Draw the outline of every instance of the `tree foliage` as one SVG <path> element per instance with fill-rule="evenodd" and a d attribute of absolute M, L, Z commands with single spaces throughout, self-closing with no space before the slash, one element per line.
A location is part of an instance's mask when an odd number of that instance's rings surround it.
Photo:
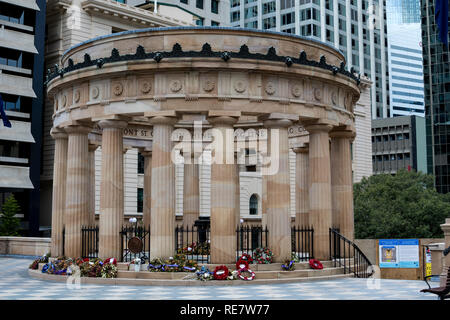
<path fill-rule="evenodd" d="M 445 223 L 445 218 L 450 217 L 450 194 L 441 194 L 436 191 L 433 184 L 434 176 L 412 171 L 401 170 L 395 175 L 385 174 L 375 175 L 364 179 L 359 183 L 354 184 L 355 239 L 372 238 L 442 238 L 443 234 L 439 224 Z"/>
<path fill-rule="evenodd" d="M 6 199 L 6 200 L 2 207 L 1 215 L 0 222 L 1 220 L 0 229 L 0 236 L 15 236 L 19 235 L 18 231 L 20 224 L 20 219 L 14 216 L 20 212 L 20 207 L 13 194 Z"/>

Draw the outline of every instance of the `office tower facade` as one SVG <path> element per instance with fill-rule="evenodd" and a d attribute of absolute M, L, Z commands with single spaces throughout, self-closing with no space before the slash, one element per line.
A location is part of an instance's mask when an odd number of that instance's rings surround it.
<path fill-rule="evenodd" d="M 0 94 L 4 102 L 5 112 L 11 123 L 11 128 L 6 127 L 0 122 L 0 207 L 12 193 L 19 203 L 21 223 L 20 234 L 35 236 L 39 234 L 39 198 L 41 159 L 42 122 L 43 64 L 43 56 L 45 32 L 45 18 L 46 2 L 42 0 L 21 1 L 17 0 L 0 0 Z"/>
<path fill-rule="evenodd" d="M 421 19 L 420 12 L 420 0 L 387 0 L 386 4 L 387 22 L 388 26 L 396 24 L 403 24 L 420 23 Z"/>
<path fill-rule="evenodd" d="M 439 32 L 435 20 L 435 1 L 425 0 L 421 0 L 421 4 L 423 56 L 423 64 L 425 95 L 425 109 L 426 127 L 428 172 L 435 175 L 435 184 L 438 192 L 445 193 L 450 192 L 450 58 L 449 46 L 444 45 L 439 38 Z"/>
<path fill-rule="evenodd" d="M 389 90 L 387 33 L 385 9 L 386 1 L 368 0 L 357 1 L 353 0 L 276 0 L 231 0 L 230 19 L 231 25 L 236 27 L 253 28 L 283 32 L 304 36 L 319 40 L 335 47 L 342 51 L 346 58 L 348 69 L 365 75 L 372 80 L 371 103 L 372 118 L 386 117 L 390 116 L 390 107 Z"/>
<path fill-rule="evenodd" d="M 422 43 L 420 19 L 420 0 L 388 0 L 386 8 L 387 18 L 387 25 L 389 44 L 389 75 L 391 116 L 415 115 L 424 116 L 424 89 L 423 84 Z"/>
<path fill-rule="evenodd" d="M 228 1 L 210 0 L 166 0 L 162 1 L 152 0 L 124 0 L 128 5 L 137 7 L 167 15 L 173 17 L 181 17 L 187 15 L 191 15 L 194 19 L 195 25 L 202 26 L 229 26 L 229 12 L 230 6 Z"/>
<path fill-rule="evenodd" d="M 395 174 L 398 170 L 402 169 L 419 171 L 427 173 L 426 156 L 425 119 L 422 117 L 414 116 L 398 116 L 393 118 L 377 119 L 372 120 L 372 153 L 373 173 L 376 174 L 384 173 Z"/>

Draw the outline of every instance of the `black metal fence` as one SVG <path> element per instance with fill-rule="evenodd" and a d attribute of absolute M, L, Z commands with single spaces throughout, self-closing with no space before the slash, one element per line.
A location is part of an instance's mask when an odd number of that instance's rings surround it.
<path fill-rule="evenodd" d="M 339 233 L 337 229 L 329 228 L 329 240 L 330 260 L 334 262 L 334 267 L 338 266 L 343 268 L 345 274 L 350 273 L 354 273 L 355 277 L 362 278 L 369 278 L 374 272 L 372 264 L 356 244 Z"/>
<path fill-rule="evenodd" d="M 120 232 L 121 238 L 121 250 L 122 254 L 121 261 L 124 262 L 129 262 L 137 258 L 141 259 L 142 263 L 145 263 L 145 260 L 149 260 L 150 254 L 150 226 L 140 226 L 135 224 L 133 225 L 129 225 L 123 226 Z"/>
<path fill-rule="evenodd" d="M 291 229 L 291 234 L 292 252 L 297 256 L 300 261 L 309 261 L 309 259 L 314 259 L 314 229 L 311 227 L 307 227 L 293 226 Z"/>
<path fill-rule="evenodd" d="M 247 255 L 253 256 L 253 252 L 256 248 L 263 247 L 268 247 L 268 232 L 267 225 L 264 229 L 262 226 L 257 226 L 241 225 L 236 228 L 236 260 L 244 254 L 249 254 Z"/>
<path fill-rule="evenodd" d="M 62 234 L 62 256 L 66 255 L 65 254 L 65 227 L 63 227 Z"/>
<path fill-rule="evenodd" d="M 199 225 L 195 225 L 191 227 L 187 226 L 177 226 L 175 229 L 175 248 L 177 253 L 185 254 L 186 258 L 191 260 L 195 260 L 200 263 L 210 263 L 210 227 L 207 225 L 197 226 Z"/>
<path fill-rule="evenodd" d="M 99 227 L 97 226 L 82 226 L 81 230 L 82 236 L 82 258 L 98 258 L 99 240 Z"/>

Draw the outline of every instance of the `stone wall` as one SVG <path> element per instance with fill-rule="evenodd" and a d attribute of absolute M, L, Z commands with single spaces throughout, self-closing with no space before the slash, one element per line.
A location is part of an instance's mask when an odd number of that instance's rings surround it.
<path fill-rule="evenodd" d="M 0 254 L 17 255 L 25 255 L 40 256 L 44 255 L 50 251 L 51 238 L 20 237 L 0 236 Z"/>

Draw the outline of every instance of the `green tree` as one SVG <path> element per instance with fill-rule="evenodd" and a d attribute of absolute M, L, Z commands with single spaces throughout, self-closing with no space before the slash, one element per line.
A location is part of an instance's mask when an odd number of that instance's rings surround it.
<path fill-rule="evenodd" d="M 436 191 L 433 184 L 434 176 L 412 171 L 401 170 L 395 175 L 385 174 L 375 175 L 364 179 L 359 183 L 354 184 L 355 239 L 372 238 L 442 238 L 443 234 L 439 224 L 445 223 L 445 218 L 450 217 L 450 194 L 441 194 Z"/>
<path fill-rule="evenodd" d="M 5 236 L 15 236 L 19 235 L 18 231 L 20 224 L 20 219 L 14 216 L 20 212 L 20 207 L 17 201 L 14 197 L 14 195 L 10 195 L 6 200 L 2 207 L 1 215 L 0 222 L 1 220 L 0 229 L 0 235 Z"/>

